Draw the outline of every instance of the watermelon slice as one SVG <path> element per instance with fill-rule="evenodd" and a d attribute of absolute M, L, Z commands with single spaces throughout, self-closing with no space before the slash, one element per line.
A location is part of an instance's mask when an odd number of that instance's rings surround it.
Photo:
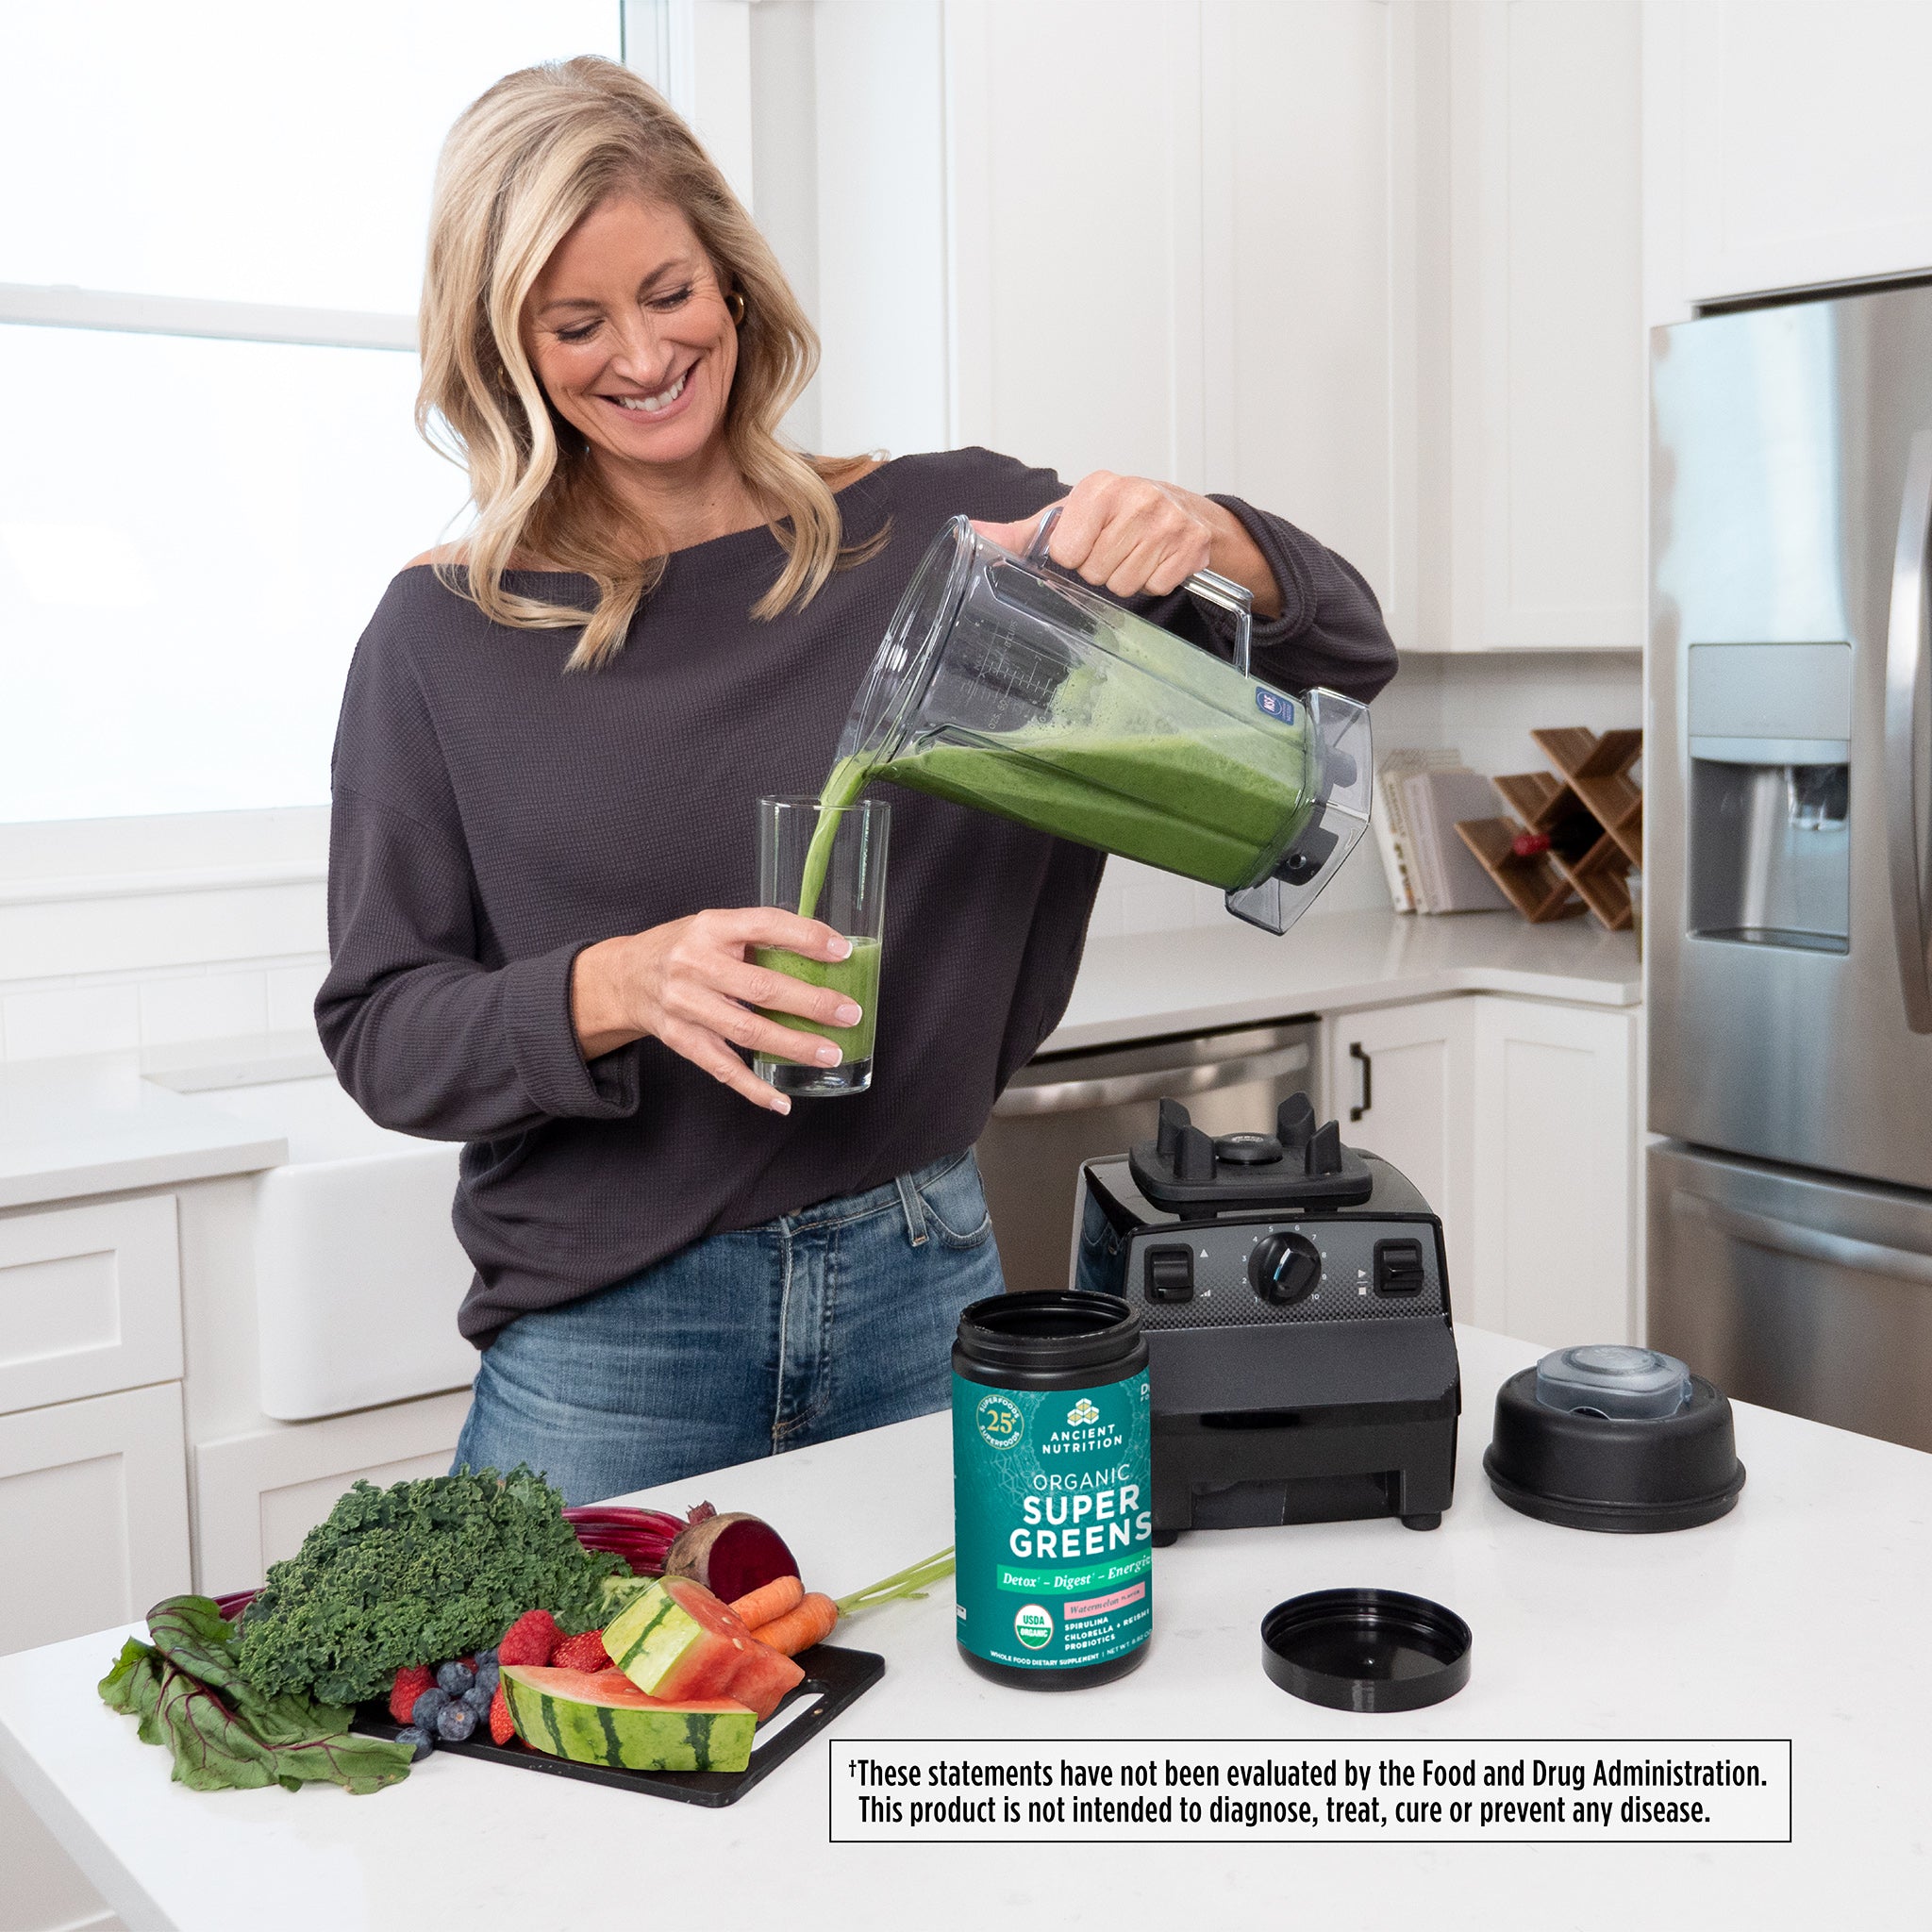
<path fill-rule="evenodd" d="M 749 1651 L 744 1654 L 729 1683 L 729 1697 L 751 1707 L 761 1723 L 774 1715 L 786 1694 L 805 1679 L 805 1671 L 789 1657 L 755 1640 Z"/>
<path fill-rule="evenodd" d="M 577 1762 L 643 1771 L 743 1771 L 748 1765 L 756 1717 L 744 1704 L 729 1699 L 666 1701 L 645 1695 L 618 1670 L 591 1673 L 545 1666 L 505 1665 L 499 1677 L 518 1734 L 533 1748 Z"/>
<path fill-rule="evenodd" d="M 741 1620 L 708 1590 L 687 1577 L 660 1577 L 632 1599 L 602 1633 L 611 1661 L 641 1691 L 658 1699 L 673 1700 L 725 1696 L 756 1641 Z"/>

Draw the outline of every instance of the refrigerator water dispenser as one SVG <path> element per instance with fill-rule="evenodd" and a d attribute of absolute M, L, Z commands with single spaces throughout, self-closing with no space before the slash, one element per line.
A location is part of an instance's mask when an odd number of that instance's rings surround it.
<path fill-rule="evenodd" d="M 1699 938 L 1840 954 L 1848 951 L 1850 852 L 1848 816 L 1853 651 L 1849 643 L 1705 643 L 1690 647 L 1688 699 L 1690 768 L 1690 930 Z"/>

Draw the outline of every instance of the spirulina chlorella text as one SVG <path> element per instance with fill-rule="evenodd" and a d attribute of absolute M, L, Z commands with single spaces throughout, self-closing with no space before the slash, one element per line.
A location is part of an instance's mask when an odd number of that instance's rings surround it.
<path fill-rule="evenodd" d="M 1788 1841 L 1791 1836 L 1790 1740 L 1526 1740 L 1348 1741 L 1226 1740 L 841 1740 L 832 1744 L 830 1837 L 836 1841 L 1258 1840 L 1358 1841 Z"/>

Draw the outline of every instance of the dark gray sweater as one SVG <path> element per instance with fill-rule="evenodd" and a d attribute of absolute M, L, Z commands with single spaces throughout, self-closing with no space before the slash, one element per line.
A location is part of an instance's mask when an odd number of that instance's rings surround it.
<path fill-rule="evenodd" d="M 1056 475 L 978 449 L 888 462 L 840 495 L 849 541 L 891 523 L 891 539 L 870 561 L 834 575 L 809 606 L 764 623 L 748 614 L 783 562 L 767 529 L 741 532 L 675 553 L 615 660 L 591 675 L 562 673 L 575 634 L 498 627 L 421 566 L 396 576 L 359 643 L 347 680 L 336 748 L 328 901 L 332 964 L 315 1011 L 340 1079 L 375 1121 L 415 1135 L 464 1141 L 454 1225 L 477 1272 L 459 1325 L 481 1347 L 517 1315 L 596 1292 L 692 1241 L 880 1184 L 974 1141 L 1001 1088 L 1055 1027 L 1071 992 L 1102 856 L 944 802 L 893 790 L 891 875 L 874 1084 L 867 1095 L 760 1112 L 652 1039 L 584 1063 L 568 1010 L 571 961 L 585 945 L 710 908 L 756 904 L 755 799 L 818 791 L 855 692 L 911 571 L 952 514 L 1013 521 L 1065 494 Z M 1352 567 L 1286 523 L 1226 499 L 1266 554 L 1283 595 L 1283 616 L 1256 629 L 1257 667 L 1289 689 L 1322 683 L 1367 699 L 1392 675 L 1396 659 L 1373 595 Z M 1181 635 L 1220 644 L 1194 601 L 1180 593 L 1135 605 Z M 588 579 L 547 576 L 542 593 L 589 605 Z"/>

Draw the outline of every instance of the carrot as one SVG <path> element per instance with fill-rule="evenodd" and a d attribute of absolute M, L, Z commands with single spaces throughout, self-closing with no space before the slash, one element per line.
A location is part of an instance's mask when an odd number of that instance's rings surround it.
<path fill-rule="evenodd" d="M 753 1636 L 759 1641 L 791 1657 L 829 1637 L 841 1617 L 837 1604 L 821 1592 L 804 1593 L 796 1607 L 784 1615 L 753 1629 Z"/>
<path fill-rule="evenodd" d="M 745 1624 L 755 1629 L 761 1624 L 785 1615 L 797 1607 L 805 1594 L 802 1582 L 797 1575 L 782 1575 L 737 1599 L 728 1607 Z"/>

